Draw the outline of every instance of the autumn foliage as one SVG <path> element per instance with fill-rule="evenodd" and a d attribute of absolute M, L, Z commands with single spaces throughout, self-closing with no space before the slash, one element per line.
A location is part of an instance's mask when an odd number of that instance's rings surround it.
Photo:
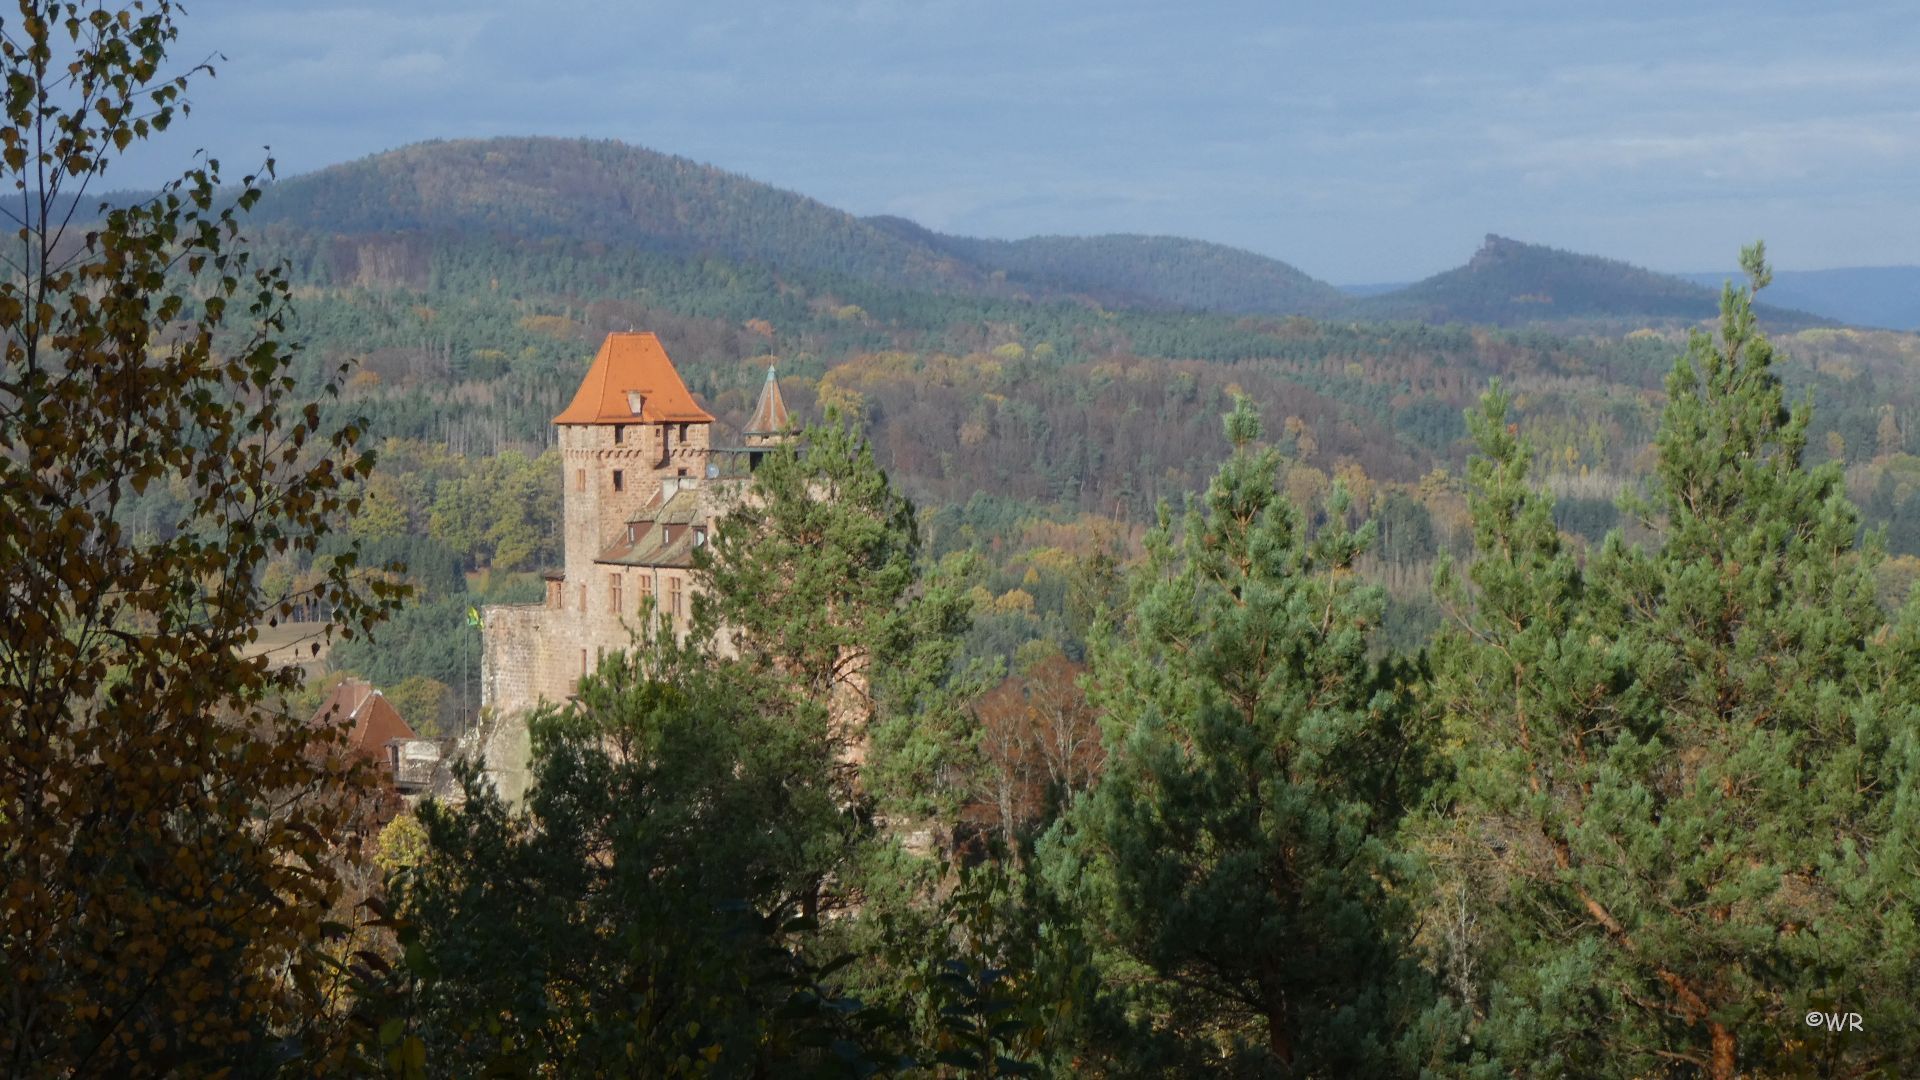
<path fill-rule="evenodd" d="M 240 655 L 259 625 L 314 601 L 346 632 L 362 631 L 397 599 L 399 586 L 359 579 L 351 552 L 334 559 L 303 596 L 264 593 L 255 572 L 274 553 L 311 551 L 330 522 L 353 508 L 341 489 L 367 472 L 359 428 L 298 397 L 283 332 L 288 289 L 279 269 L 258 266 L 237 243 L 237 217 L 260 196 L 253 177 L 223 193 L 216 162 L 204 159 L 153 198 L 114 210 L 84 233 L 71 223 L 93 218 L 89 194 L 116 154 L 184 114 L 186 77 L 161 71 L 178 12 L 167 0 L 119 8 L 22 0 L 17 18 L 0 19 L 0 59 L 6 73 L 0 168 L 10 182 L 12 235 L 0 250 L 0 835 L 0 1071 L 9 1075 L 129 1075 L 204 1072 L 303 1049 L 298 1039 L 324 1012 L 323 920 L 340 897 L 338 866 L 355 817 L 354 776 L 340 761 L 331 735 L 275 707 L 295 677 Z M 183 510 L 166 537 L 127 526 L 126 505 L 153 487 L 172 490 Z"/>

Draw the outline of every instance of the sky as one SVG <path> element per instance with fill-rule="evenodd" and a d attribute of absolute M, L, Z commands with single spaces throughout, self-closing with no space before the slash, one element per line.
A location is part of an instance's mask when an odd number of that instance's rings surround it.
<path fill-rule="evenodd" d="M 522 134 L 611 138 L 707 162 L 859 214 L 899 214 L 941 231 L 989 237 L 1120 232 L 1175 234 L 1242 246 L 1340 284 L 1409 281 L 1465 262 L 1488 232 L 1674 271 L 1731 269 L 1741 244 L 1761 236 L 1784 270 L 1920 263 L 1920 21 L 1907 2 L 1428 2 L 1262 3 L 1035 0 L 852 0 L 846 3 L 446 0 L 371 3 L 191 0 L 173 56 L 187 62 L 211 57 L 218 76 L 192 84 L 192 118 L 121 165 L 112 186 L 154 184 L 202 148 L 238 168 L 259 162 L 269 145 L 284 176 L 427 139 Z"/>

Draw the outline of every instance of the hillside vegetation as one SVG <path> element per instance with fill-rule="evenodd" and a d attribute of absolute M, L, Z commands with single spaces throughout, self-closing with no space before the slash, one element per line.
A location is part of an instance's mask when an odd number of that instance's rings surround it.
<path fill-rule="evenodd" d="M 263 201 L 254 220 L 346 244 L 377 272 L 423 272 L 418 246 L 440 240 L 551 243 L 583 256 L 717 258 L 780 276 L 823 274 L 869 287 L 1040 301 L 1067 300 L 1110 308 L 1519 326 L 1538 325 L 1586 332 L 1697 324 L 1713 318 L 1719 291 L 1617 262 L 1493 237 L 1466 265 L 1401 289 L 1353 299 L 1285 262 L 1221 244 L 1164 236 L 1115 235 L 994 240 L 941 234 L 897 217 L 860 218 L 806 197 L 693 161 L 615 142 L 542 138 L 496 138 L 420 143 L 283 181 Z M 1762 318 L 1773 328 L 1824 325 L 1813 315 L 1762 306 Z"/>
<path fill-rule="evenodd" d="M 1346 300 L 1337 289 L 1275 259 L 1223 245 L 1169 236 L 1106 235 L 1085 237 L 1049 236 L 1012 241 L 939 236 L 939 246 L 980 266 L 1005 273 L 1009 280 L 1039 291 L 1084 294 L 1110 306 L 1157 307 L 1253 314 L 1328 314 L 1340 309 Z"/>
<path fill-rule="evenodd" d="M 896 482 L 924 507 L 935 548 L 983 554 L 972 655 L 1005 658 L 1047 639 L 1080 656 L 1062 553 L 1135 542 L 1159 505 L 1199 489 L 1215 463 L 1217 417 L 1244 393 L 1268 416 L 1290 496 L 1312 505 L 1338 481 L 1384 534 L 1365 569 L 1390 586 L 1389 637 L 1413 642 L 1438 619 L 1425 590 L 1435 558 L 1469 542 L 1461 486 L 1469 446 L 1462 414 L 1494 377 L 1516 394 L 1515 422 L 1534 444 L 1560 527 L 1586 544 L 1624 522 L 1615 502 L 1645 475 L 1664 379 L 1692 320 L 1574 319 L 1564 329 L 1460 325 L 1451 307 L 1428 311 L 1454 325 L 1183 310 L 1074 282 L 978 271 L 939 236 L 897 219 L 859 221 L 798 197 L 671 158 L 612 145 L 514 139 L 506 147 L 600 158 L 601 181 L 642 189 L 617 162 L 644 162 L 652 191 L 678 192 L 626 222 L 618 199 L 581 197 L 554 207 L 488 143 L 433 144 L 283 183 L 260 243 L 291 263 L 308 386 L 346 361 L 358 364 L 339 409 L 365 418 L 385 450 L 353 533 L 413 567 L 424 594 L 373 646 L 357 643 L 335 653 L 335 664 L 388 681 L 426 676 L 456 687 L 475 676 L 450 635 L 471 595 L 538 595 L 530 575 L 559 561 L 558 484 L 551 425 L 605 333 L 637 327 L 658 331 L 690 387 L 719 421 L 718 442 L 733 441 L 772 362 L 796 416 L 818 419 L 830 405 L 862 423 Z M 1890 551 L 1920 560 L 1920 458 L 1911 457 L 1920 410 L 1920 337 L 1813 326 L 1783 335 L 1780 371 L 1793 394 L 1814 394 L 1811 454 L 1843 465 L 1870 524 L 1887 527 Z M 729 213 L 785 205 L 792 247 L 811 251 L 818 229 L 851 230 L 869 255 L 928 270 L 936 284 L 804 262 L 723 254 L 691 238 L 730 236 Z M 1545 262 L 1685 313 L 1701 290 L 1615 264 L 1503 242 L 1435 294 L 1471 298 L 1470 284 L 1518 280 L 1516 267 Z M 1053 267 L 1072 250 L 1156 251 L 1163 241 L 973 242 Z M 163 492 L 137 502 L 139 519 L 164 532 L 174 509 Z M 642 222 L 688 221 L 675 244 L 642 242 Z M 1889 600 L 1920 572 L 1896 558 L 1882 577 Z M 555 186 L 571 174 L 548 159 L 532 174 Z M 311 568 L 289 562 L 273 572 L 295 582 Z"/>

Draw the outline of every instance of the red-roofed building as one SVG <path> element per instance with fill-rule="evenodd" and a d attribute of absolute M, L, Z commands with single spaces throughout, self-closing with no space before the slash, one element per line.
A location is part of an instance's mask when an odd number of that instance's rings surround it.
<path fill-rule="evenodd" d="M 714 522 L 742 492 L 753 465 L 788 437 L 789 417 L 771 367 L 739 448 L 713 447 L 713 417 L 695 402 L 655 334 L 614 333 L 602 343 L 569 405 L 554 419 L 563 463 L 564 569 L 549 576 L 545 604 L 489 606 L 483 617 L 482 702 L 501 720 L 482 750 L 489 772 L 502 793 L 513 799 L 523 790 L 528 747 L 522 714 L 540 701 L 564 701 L 603 655 L 628 648 L 641 611 L 648 605 L 675 633 L 685 633 L 692 602 L 692 552 L 709 537 Z"/>
<path fill-rule="evenodd" d="M 414 740 L 416 734 L 382 693 L 366 681 L 348 678 L 336 685 L 317 710 L 311 722 L 316 726 L 344 726 L 347 730 L 348 748 L 356 754 L 374 761 L 384 769 L 390 766 L 389 743 L 395 740 Z"/>

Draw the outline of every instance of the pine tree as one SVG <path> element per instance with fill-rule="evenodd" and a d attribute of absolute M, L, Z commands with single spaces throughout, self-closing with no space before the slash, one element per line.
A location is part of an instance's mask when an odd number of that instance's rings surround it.
<path fill-rule="evenodd" d="M 1718 339 L 1697 332 L 1670 377 L 1656 473 L 1638 510 L 1657 544 L 1630 547 L 1617 532 L 1585 566 L 1559 545 L 1547 497 L 1526 487 L 1529 448 L 1507 421 L 1508 399 L 1496 389 L 1470 421 L 1484 457 L 1472 467 L 1476 554 L 1469 590 L 1451 590 L 1461 623 L 1439 646 L 1437 693 L 1462 748 L 1460 821 L 1475 840 L 1492 983 L 1483 1042 L 1532 1073 L 1632 1076 L 1679 1069 L 1725 1079 L 1744 1072 L 1847 1075 L 1917 1053 L 1911 997 L 1913 906 L 1895 864 L 1910 851 L 1915 670 L 1910 639 L 1890 630 L 1874 596 L 1875 546 L 1858 544 L 1859 517 L 1844 496 L 1838 464 L 1804 467 L 1809 408 L 1788 409 L 1751 301 L 1769 275 L 1758 246 L 1742 254 L 1752 287 L 1726 290 Z M 1803 1025 L 1806 1012 L 1821 1009 L 1861 1012 L 1871 1040 L 1822 1035 Z"/>
<path fill-rule="evenodd" d="M 834 783 L 825 709 L 794 705 L 785 685 L 663 634 L 606 659 L 567 705 L 534 714 L 534 780 L 523 806 L 511 809 L 474 772 L 463 772 L 464 798 L 451 805 L 429 802 L 419 812 L 431 844 L 405 877 L 393 881 L 404 959 L 389 976 L 362 987 L 362 1009 L 394 1039 L 403 1028 L 439 1072 L 454 1075 L 786 1075 L 818 1067 L 827 1047 L 863 1023 L 858 1002 L 839 1000 L 807 978 L 821 925 L 809 916 L 823 880 L 843 874 L 869 831 L 844 804 Z"/>
<path fill-rule="evenodd" d="M 866 793 L 881 795 L 891 809 L 918 813 L 932 808 L 940 792 L 958 788 L 952 775 L 967 744 L 959 700 L 965 690 L 951 675 L 969 612 L 949 566 L 925 573 L 916 510 L 892 485 L 873 457 L 872 447 L 855 426 L 832 415 L 762 461 L 745 496 L 721 518 L 711 542 L 696 550 L 696 619 L 752 668 L 778 675 L 804 699 L 829 709 L 844 756 L 868 759 L 861 780 Z"/>
<path fill-rule="evenodd" d="M 1144 565 L 1132 577 L 1129 616 L 1097 644 L 1091 686 L 1108 732 L 1108 772 L 1047 846 L 1058 877 L 1083 873 L 1094 896 L 1090 925 L 1103 929 L 1118 956 L 1109 971 L 1124 983 L 1129 963 L 1150 971 L 1158 986 L 1147 991 L 1181 1008 L 1193 1064 L 1210 1060 L 1209 1039 L 1225 1038 L 1229 1065 L 1301 1075 L 1382 1075 L 1392 1072 L 1396 1029 L 1408 1020 L 1420 974 L 1408 961 L 1408 907 L 1395 890 L 1410 870 L 1393 837 L 1420 778 L 1403 667 L 1368 657 L 1384 598 L 1350 570 L 1373 530 L 1348 528 L 1345 503 L 1337 489 L 1320 528 L 1314 529 L 1277 489 L 1278 453 L 1255 448 L 1259 419 L 1244 397 L 1225 421 L 1234 450 L 1197 506 L 1176 523 L 1164 507 Z"/>

